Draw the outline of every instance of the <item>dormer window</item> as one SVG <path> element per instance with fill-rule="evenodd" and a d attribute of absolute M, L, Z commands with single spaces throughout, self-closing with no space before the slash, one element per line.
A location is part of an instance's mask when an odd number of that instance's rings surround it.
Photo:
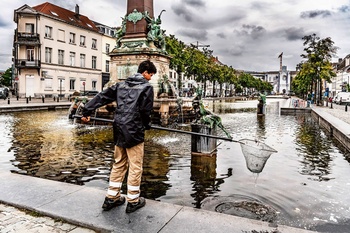
<path fill-rule="evenodd" d="M 52 11 L 50 11 L 51 14 L 58 17 L 58 14 L 56 12 Z"/>

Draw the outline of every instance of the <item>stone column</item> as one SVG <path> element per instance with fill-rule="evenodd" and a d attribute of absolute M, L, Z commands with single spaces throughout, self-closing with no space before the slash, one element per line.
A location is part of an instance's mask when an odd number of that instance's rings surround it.
<path fill-rule="evenodd" d="M 124 37 L 125 39 L 130 38 L 135 38 L 146 37 L 147 31 L 147 23 L 146 21 L 143 17 L 142 19 L 136 22 L 136 23 L 129 21 L 127 21 L 126 26 L 126 32 Z M 153 0 L 128 0 L 127 5 L 127 15 L 138 12 L 143 13 L 146 11 L 148 12 L 150 17 L 154 18 L 153 4 Z"/>

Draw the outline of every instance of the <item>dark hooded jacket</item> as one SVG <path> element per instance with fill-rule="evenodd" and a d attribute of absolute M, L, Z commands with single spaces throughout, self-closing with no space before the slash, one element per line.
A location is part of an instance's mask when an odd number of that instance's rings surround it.
<path fill-rule="evenodd" d="M 116 101 L 117 105 L 114 117 L 113 129 L 115 145 L 126 148 L 132 147 L 144 141 L 144 130 L 150 128 L 151 119 L 150 115 L 153 108 L 153 101 L 154 95 L 152 86 L 141 74 L 137 73 L 126 80 L 118 83 L 102 91 L 86 104 L 85 104 L 82 115 L 85 116 L 90 116 L 94 110 L 111 102 Z"/>

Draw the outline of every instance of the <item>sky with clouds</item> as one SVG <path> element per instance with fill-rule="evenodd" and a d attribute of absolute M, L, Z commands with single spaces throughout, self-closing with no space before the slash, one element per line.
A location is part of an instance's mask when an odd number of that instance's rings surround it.
<path fill-rule="evenodd" d="M 209 45 L 214 55 L 223 63 L 236 69 L 252 71 L 275 71 L 279 69 L 280 62 L 277 56 L 283 52 L 283 65 L 287 66 L 288 70 L 295 70 L 295 66 L 302 60 L 300 56 L 303 52 L 303 36 L 315 33 L 321 38 L 330 37 L 338 48 L 338 53 L 333 62 L 350 54 L 350 0 L 246 0 L 242 1 L 224 0 L 154 0 L 154 15 L 157 17 L 161 11 L 165 10 L 162 15 L 162 27 L 168 35 L 172 34 L 187 44 Z M 76 4 L 80 6 L 80 13 L 95 21 L 111 26 L 121 26 L 121 18 L 126 14 L 126 0 L 49 0 L 49 2 L 73 11 Z M 13 21 L 13 11 L 24 5 L 35 6 L 45 2 L 38 0 L 1 0 L 0 5 L 2 12 L 0 16 L 0 70 L 5 70 L 11 66 L 11 58 L 14 30 L 17 26 Z"/>

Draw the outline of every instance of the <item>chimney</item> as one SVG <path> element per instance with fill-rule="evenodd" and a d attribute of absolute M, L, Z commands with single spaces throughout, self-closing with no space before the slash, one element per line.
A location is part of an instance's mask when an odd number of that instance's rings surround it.
<path fill-rule="evenodd" d="M 76 4 L 75 9 L 75 16 L 78 17 L 79 17 L 79 6 L 80 5 Z"/>

